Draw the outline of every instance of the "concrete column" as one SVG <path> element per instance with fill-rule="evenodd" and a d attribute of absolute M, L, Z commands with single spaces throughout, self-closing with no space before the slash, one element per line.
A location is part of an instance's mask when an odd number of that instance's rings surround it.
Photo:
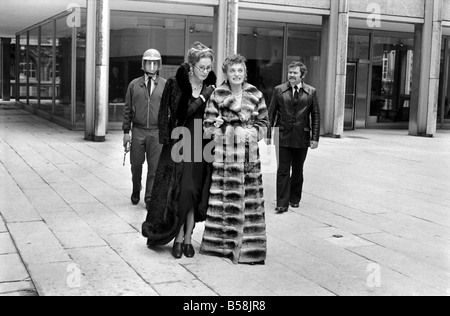
<path fill-rule="evenodd" d="M 239 0 L 227 0 L 230 2 L 228 4 L 227 15 L 228 22 L 227 27 L 228 27 L 227 32 L 227 46 L 226 48 L 227 56 L 229 56 L 237 53 L 238 31 L 239 7 Z"/>
<path fill-rule="evenodd" d="M 109 97 L 109 61 L 110 39 L 110 4 L 109 0 L 87 0 L 87 15 L 86 80 L 86 122 L 85 139 L 100 142 L 105 141 L 107 131 L 108 119 Z"/>
<path fill-rule="evenodd" d="M 215 54 L 215 67 L 217 78 L 217 85 L 220 85 L 224 81 L 224 77 L 222 71 L 222 66 L 224 61 L 226 57 L 226 41 L 222 40 L 225 39 L 227 35 L 227 12 L 228 2 L 223 0 L 219 2 L 219 6 L 214 8 L 214 20 L 213 43 L 213 47 Z"/>
<path fill-rule="evenodd" d="M 328 136 L 337 138 L 341 137 L 344 131 L 345 92 L 346 85 L 346 81 L 348 38 L 349 12 L 348 0 L 331 1 L 331 16 L 323 18 L 323 35 L 321 63 L 321 75 L 323 79 L 321 84 L 319 94 L 324 94 L 319 98 L 322 103 L 323 113 L 323 133 Z"/>
<path fill-rule="evenodd" d="M 237 53 L 238 25 L 238 21 L 239 17 L 238 13 L 239 7 L 239 0 L 219 0 L 219 6 L 214 8 L 214 48 L 216 61 L 215 62 L 215 67 L 219 85 L 225 80 L 222 72 L 222 67 L 223 63 L 228 56 Z"/>
<path fill-rule="evenodd" d="M 1 59 L 0 72 L 0 98 L 4 101 L 9 101 L 11 96 L 10 95 L 10 91 L 11 87 L 10 82 L 10 75 L 11 67 L 10 69 L 11 61 L 10 55 L 11 51 L 11 39 L 7 38 L 2 38 L 0 46 L 1 56 L 0 61 Z"/>
<path fill-rule="evenodd" d="M 439 87 L 440 64 L 442 36 L 442 14 L 443 4 L 442 0 L 425 0 L 425 24 L 416 25 L 415 32 L 415 48 L 414 55 L 413 84 L 411 96 L 410 113 L 409 134 L 415 136 L 422 136 L 433 137 L 437 129 L 437 118 Z"/>

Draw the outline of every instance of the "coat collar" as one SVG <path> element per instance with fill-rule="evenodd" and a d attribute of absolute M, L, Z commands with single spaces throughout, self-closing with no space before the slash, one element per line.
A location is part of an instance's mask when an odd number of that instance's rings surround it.
<path fill-rule="evenodd" d="M 146 76 L 145 74 L 140 78 L 139 83 L 139 84 L 141 87 L 145 87 L 146 85 Z M 155 81 L 154 81 L 156 86 L 157 85 L 158 85 L 160 81 L 160 79 L 161 79 L 159 75 L 157 75 Z"/>
<path fill-rule="evenodd" d="M 175 77 L 178 85 L 185 94 L 191 95 L 192 93 L 192 87 L 189 80 L 190 65 L 186 63 L 180 66 L 177 72 Z M 208 76 L 204 82 L 206 86 L 216 85 L 217 78 L 214 72 L 215 71 L 211 71 Z"/>
<path fill-rule="evenodd" d="M 291 82 L 288 82 L 282 85 L 282 92 L 284 93 L 288 92 L 292 92 L 293 87 L 292 86 L 290 83 Z M 312 87 L 304 83 L 303 82 L 301 90 L 302 89 L 305 92 L 310 95 L 314 94 L 313 93 Z"/>
<path fill-rule="evenodd" d="M 256 89 L 255 87 L 248 83 L 244 83 L 243 88 L 242 88 L 244 93 L 250 93 Z M 221 89 L 222 89 L 232 94 L 231 88 L 229 83 L 227 82 L 228 83 L 224 83 L 218 88 Z"/>

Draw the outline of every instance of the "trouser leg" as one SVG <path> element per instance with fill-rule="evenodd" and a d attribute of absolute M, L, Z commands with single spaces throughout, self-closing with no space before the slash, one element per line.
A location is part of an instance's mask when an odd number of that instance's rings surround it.
<path fill-rule="evenodd" d="M 145 161 L 146 148 L 145 147 L 145 135 L 143 131 L 135 128 L 132 133 L 132 142 L 130 156 L 131 167 L 133 187 L 133 193 L 140 192 L 142 188 L 142 173 L 143 165 Z"/>
<path fill-rule="evenodd" d="M 291 148 L 281 147 L 279 149 L 279 166 L 277 174 L 277 207 L 289 207 L 290 192 L 291 182 L 291 167 L 293 158 Z"/>
<path fill-rule="evenodd" d="M 150 201 L 151 197 L 157 169 L 161 153 L 163 146 L 159 142 L 159 131 L 157 130 L 155 131 L 150 131 L 147 137 L 146 142 L 146 149 L 148 169 L 146 184 L 146 188 L 145 199 L 146 202 Z"/>
<path fill-rule="evenodd" d="M 292 149 L 293 155 L 292 172 L 290 194 L 290 203 L 299 204 L 302 198 L 302 195 L 304 179 L 303 173 L 304 165 L 308 152 L 308 148 L 303 149 Z"/>

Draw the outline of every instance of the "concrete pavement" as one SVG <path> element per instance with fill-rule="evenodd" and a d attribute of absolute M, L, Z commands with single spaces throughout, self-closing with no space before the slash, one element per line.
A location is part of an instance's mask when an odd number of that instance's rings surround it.
<path fill-rule="evenodd" d="M 147 248 L 139 230 L 146 213 L 143 203 L 136 207 L 130 204 L 131 183 L 129 165 L 122 167 L 123 152 L 120 132 L 109 133 L 106 143 L 84 142 L 82 132 L 73 132 L 11 106 L 0 106 L 0 295 L 86 295 L 215 296 L 366 295 L 450 295 L 450 287 L 450 131 L 441 131 L 432 139 L 407 136 L 407 131 L 361 130 L 347 133 L 342 140 L 322 138 L 319 149 L 310 153 L 306 163 L 304 200 L 301 208 L 282 215 L 275 214 L 275 154 L 263 144 L 261 150 L 263 156 L 268 238 L 268 258 L 265 266 L 235 266 L 229 260 L 199 255 L 192 259 L 174 260 L 170 253 L 171 245 L 152 251 Z M 194 236 L 195 247 L 198 252 L 204 225 L 197 225 Z"/>

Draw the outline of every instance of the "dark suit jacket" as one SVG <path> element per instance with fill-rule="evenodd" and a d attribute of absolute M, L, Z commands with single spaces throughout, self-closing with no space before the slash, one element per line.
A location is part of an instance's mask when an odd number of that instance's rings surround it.
<path fill-rule="evenodd" d="M 300 89 L 298 101 L 294 99 L 292 85 L 289 82 L 276 87 L 273 94 L 269 110 L 270 127 L 279 127 L 279 146 L 283 147 L 298 148 L 309 148 L 311 140 L 315 141 L 319 141 L 320 135 L 320 111 L 316 89 L 308 85 L 304 84 L 302 89 Z M 269 128 L 268 134 L 268 138 L 271 139 L 271 128 Z"/>

